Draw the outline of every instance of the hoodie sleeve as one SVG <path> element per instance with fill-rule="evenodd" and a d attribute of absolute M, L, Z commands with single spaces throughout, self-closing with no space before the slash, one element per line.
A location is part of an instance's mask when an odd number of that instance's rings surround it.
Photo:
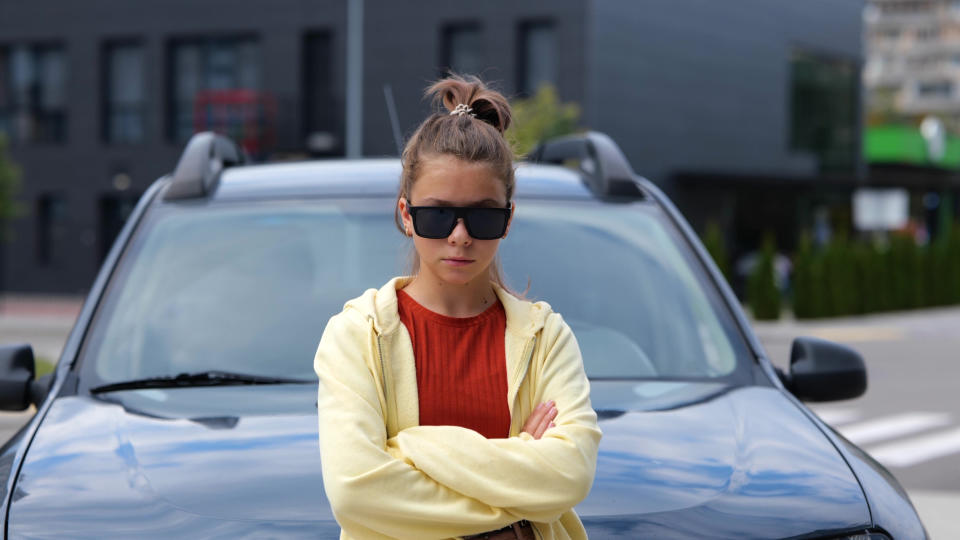
<path fill-rule="evenodd" d="M 551 522 L 585 498 L 592 485 L 601 433 L 589 396 L 589 384 L 583 368 L 579 348 L 571 330 L 558 314 L 551 314 L 541 335 L 545 357 L 535 394 L 540 402 L 554 399 L 558 412 L 554 424 L 538 441 L 525 433 L 507 439 L 487 439 L 474 431 L 456 426 L 422 426 L 405 429 L 387 443 L 420 470 L 447 487 L 495 507 L 502 507 L 527 519 L 539 522 Z"/>
<path fill-rule="evenodd" d="M 357 538 L 447 538 L 498 529 L 520 519 L 506 510 L 484 503 L 444 486 L 402 459 L 395 458 L 388 452 L 386 431 L 380 403 L 380 393 L 373 371 L 376 344 L 372 343 L 369 325 L 352 314 L 342 313 L 329 321 L 319 344 L 313 365 L 319 379 L 318 399 L 319 437 L 324 488 L 337 521 L 349 536 Z"/>

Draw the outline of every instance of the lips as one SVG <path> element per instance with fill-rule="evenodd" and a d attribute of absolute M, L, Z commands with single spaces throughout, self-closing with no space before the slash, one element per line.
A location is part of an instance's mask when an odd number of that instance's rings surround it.
<path fill-rule="evenodd" d="M 458 257 L 453 257 L 449 258 L 445 258 L 441 260 L 448 265 L 455 266 L 464 266 L 473 263 L 474 261 L 473 259 Z"/>

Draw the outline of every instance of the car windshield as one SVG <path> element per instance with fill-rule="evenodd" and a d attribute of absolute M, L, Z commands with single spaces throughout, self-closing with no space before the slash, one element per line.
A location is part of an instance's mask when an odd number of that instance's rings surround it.
<path fill-rule="evenodd" d="M 392 224 L 392 201 L 368 199 L 178 205 L 156 209 L 146 220 L 115 272 L 84 349 L 83 364 L 102 383 L 208 370 L 313 380 L 312 358 L 328 317 L 340 311 L 345 301 L 408 270 L 411 246 Z M 587 374 L 594 378 L 723 378 L 745 368 L 748 351 L 718 294 L 678 232 L 654 204 L 641 202 L 619 204 L 579 201 L 520 201 L 509 236 L 501 243 L 500 252 L 509 285 L 531 299 L 548 301 L 572 327 L 582 350 Z"/>

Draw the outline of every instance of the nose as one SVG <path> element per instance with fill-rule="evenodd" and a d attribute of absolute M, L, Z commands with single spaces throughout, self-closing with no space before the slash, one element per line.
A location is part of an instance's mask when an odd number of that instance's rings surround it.
<path fill-rule="evenodd" d="M 448 242 L 453 245 L 468 245 L 473 241 L 467 230 L 463 218 L 458 218 L 457 223 L 454 229 L 448 237 Z"/>

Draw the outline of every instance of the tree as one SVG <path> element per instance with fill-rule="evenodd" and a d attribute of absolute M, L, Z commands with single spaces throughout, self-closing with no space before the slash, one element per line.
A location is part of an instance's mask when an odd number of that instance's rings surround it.
<path fill-rule="evenodd" d="M 580 115 L 580 107 L 575 103 L 561 103 L 554 87 L 548 84 L 541 85 L 535 95 L 529 98 L 513 100 L 512 106 L 514 119 L 511 127 L 507 133 L 508 140 L 510 140 L 517 155 L 522 157 L 542 141 L 550 138 L 575 133 Z"/>
<path fill-rule="evenodd" d="M 774 237 L 770 232 L 764 235 L 763 246 L 751 274 L 748 286 L 748 299 L 751 310 L 756 320 L 775 320 L 779 318 L 781 306 L 780 292 L 776 284 L 774 262 L 776 254 Z"/>
<path fill-rule="evenodd" d="M 814 250 L 810 232 L 804 231 L 801 236 L 799 243 L 799 250 L 794 259 L 793 272 L 793 299 L 792 306 L 795 319 L 808 319 L 823 316 L 822 288 L 822 280 L 819 274 L 819 259 Z"/>
<path fill-rule="evenodd" d="M 707 223 L 703 236 L 703 243 L 708 252 L 727 281 L 730 282 L 729 260 L 722 231 L 719 225 L 714 220 Z"/>
<path fill-rule="evenodd" d="M 832 237 L 823 254 L 823 268 L 825 315 L 830 316 L 842 316 L 856 313 L 858 301 L 857 274 L 855 258 L 845 231 L 841 231 Z"/>
<path fill-rule="evenodd" d="M 960 303 L 960 224 L 954 224 L 948 242 L 948 270 L 946 274 L 940 278 L 947 281 L 950 301 L 952 304 Z"/>

